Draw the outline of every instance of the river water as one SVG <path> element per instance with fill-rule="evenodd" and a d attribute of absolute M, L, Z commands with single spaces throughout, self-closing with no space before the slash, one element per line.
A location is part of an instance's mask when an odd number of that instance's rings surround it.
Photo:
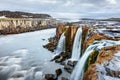
<path fill-rule="evenodd" d="M 53 37 L 55 35 L 56 29 L 48 29 L 39 31 L 25 33 L 19 34 L 9 35 L 5 36 L 1 36 L 0 39 L 0 80 L 44 80 L 43 78 L 44 74 L 49 73 L 53 73 L 54 75 L 55 69 L 59 68 L 63 68 L 64 67 L 60 65 L 53 62 L 50 62 L 50 60 L 54 54 L 43 47 L 43 45 L 47 44 L 48 42 L 48 38 Z M 65 76 L 68 74 L 64 73 L 62 74 Z"/>

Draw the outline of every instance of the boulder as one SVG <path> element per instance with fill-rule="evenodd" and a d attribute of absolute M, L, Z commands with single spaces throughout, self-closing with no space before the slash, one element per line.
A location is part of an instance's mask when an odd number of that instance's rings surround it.
<path fill-rule="evenodd" d="M 53 74 L 45 74 L 45 79 L 48 80 L 57 80 L 57 77 Z"/>
<path fill-rule="evenodd" d="M 64 77 L 62 77 L 61 80 L 70 80 Z"/>
<path fill-rule="evenodd" d="M 72 73 L 73 69 L 74 68 L 68 65 L 65 65 L 64 68 L 68 73 Z"/>
<path fill-rule="evenodd" d="M 50 51 L 54 52 L 54 50 L 56 47 L 55 48 L 56 44 L 54 43 L 49 43 L 43 46 L 43 47 L 49 50 Z"/>
<path fill-rule="evenodd" d="M 57 76 L 60 76 L 62 74 L 62 70 L 59 68 L 60 69 L 56 69 L 56 71 L 55 71 Z"/>
<path fill-rule="evenodd" d="M 67 63 L 67 65 L 72 66 L 70 67 L 74 67 L 77 63 L 77 61 L 70 61 L 70 59 Z"/>

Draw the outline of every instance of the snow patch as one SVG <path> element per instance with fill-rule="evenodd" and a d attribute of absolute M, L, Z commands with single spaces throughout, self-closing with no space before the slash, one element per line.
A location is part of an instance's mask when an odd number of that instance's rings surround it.
<path fill-rule="evenodd" d="M 114 71 L 120 71 L 120 51 L 119 51 L 111 58 L 112 59 L 101 64 L 97 64 L 96 66 L 98 73 L 98 80 L 120 80 L 119 78 L 115 77 L 107 76 L 107 73 L 105 69 L 107 68 Z"/>
<path fill-rule="evenodd" d="M 0 18 L 7 18 L 4 16 L 0 16 Z"/>

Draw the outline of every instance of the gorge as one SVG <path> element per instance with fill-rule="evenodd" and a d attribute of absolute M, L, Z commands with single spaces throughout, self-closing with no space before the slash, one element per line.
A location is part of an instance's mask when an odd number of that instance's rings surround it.
<path fill-rule="evenodd" d="M 115 80 L 119 80 L 120 70 L 119 72 L 120 67 L 119 62 L 120 64 L 120 30 L 119 26 L 109 25 L 100 24 L 99 27 L 97 23 L 104 23 L 106 24 L 106 22 L 100 21 L 96 22 L 97 24 L 97 25 L 92 25 L 76 23 L 72 23 L 60 22 L 52 18 L 36 18 L 35 16 L 31 18 L 1 18 L 0 21 L 0 34 L 1 32 L 0 39 L 0 79 L 5 80 L 109 80 L 107 79 Z M 90 21 L 82 21 L 86 23 L 90 22 L 91 23 Z"/>
<path fill-rule="evenodd" d="M 72 69 L 74 71 L 71 71 L 70 70 L 70 74 L 72 72 L 71 77 L 71 78 L 69 77 L 70 80 L 106 80 L 109 78 L 117 80 L 120 77 L 113 77 L 119 75 L 119 70 L 113 70 L 113 66 L 111 65 L 115 64 L 117 65 L 119 61 L 117 62 L 112 63 L 109 61 L 115 60 L 112 58 L 114 55 L 118 55 L 119 56 L 120 37 L 119 28 L 115 29 L 117 28 L 111 27 L 113 28 L 105 27 L 107 28 L 103 27 L 99 28 L 98 27 L 80 26 L 81 27 L 74 25 L 59 25 L 57 28 L 56 37 L 60 36 L 63 33 L 65 33 L 66 38 L 66 42 L 65 49 L 66 47 L 64 54 L 61 52 L 56 56 L 54 57 L 55 63 L 58 59 L 59 61 L 59 63 L 64 65 L 64 69 L 66 69 L 66 67 L 69 73 L 68 69 Z M 99 67 L 104 65 L 105 68 L 107 67 L 107 63 L 110 67 L 106 69 L 110 69 L 108 70 L 102 74 L 101 71 L 104 71 Z M 100 55 L 106 55 L 104 58 L 104 56 L 100 58 Z M 109 53 L 109 49 L 110 47 L 111 51 Z M 78 62 L 75 63 L 74 61 L 77 61 L 78 59 Z M 101 53 L 101 49 L 102 51 L 104 53 Z M 63 58 L 65 59 L 60 59 Z M 62 45 L 61 47 L 63 47 Z M 108 47 L 108 51 L 107 49 Z M 75 64 L 77 63 L 77 65 Z M 114 52 L 111 52 L 112 51 Z M 104 60 L 101 60 L 102 59 Z M 67 60 L 67 63 L 66 62 Z M 102 61 L 104 62 L 101 62 Z M 66 66 L 67 64 L 67 67 Z M 115 69 L 115 66 L 114 67 Z M 116 67 L 117 69 L 117 66 Z M 72 67 L 74 68 L 71 68 Z M 105 75 L 107 76 L 104 76 Z"/>

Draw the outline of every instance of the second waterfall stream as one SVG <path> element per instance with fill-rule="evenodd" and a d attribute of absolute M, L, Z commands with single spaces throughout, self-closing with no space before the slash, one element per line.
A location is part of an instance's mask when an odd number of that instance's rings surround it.
<path fill-rule="evenodd" d="M 74 61 L 78 61 L 80 57 L 81 47 L 82 33 L 82 27 L 78 28 L 78 29 L 76 33 L 73 45 L 72 54 L 71 59 L 70 60 Z"/>
<path fill-rule="evenodd" d="M 60 54 L 61 52 L 65 52 L 65 37 L 64 33 L 62 33 L 59 40 L 55 53 L 56 53 L 56 55 Z"/>
<path fill-rule="evenodd" d="M 83 80 L 84 67 L 86 62 L 88 58 L 92 51 L 93 53 L 94 49 L 100 50 L 100 49 L 104 47 L 111 46 L 118 44 L 120 44 L 120 41 L 104 40 L 100 40 L 102 41 L 96 41 L 87 48 L 83 55 L 79 60 L 76 66 L 71 75 L 71 79 L 69 80 Z"/>

